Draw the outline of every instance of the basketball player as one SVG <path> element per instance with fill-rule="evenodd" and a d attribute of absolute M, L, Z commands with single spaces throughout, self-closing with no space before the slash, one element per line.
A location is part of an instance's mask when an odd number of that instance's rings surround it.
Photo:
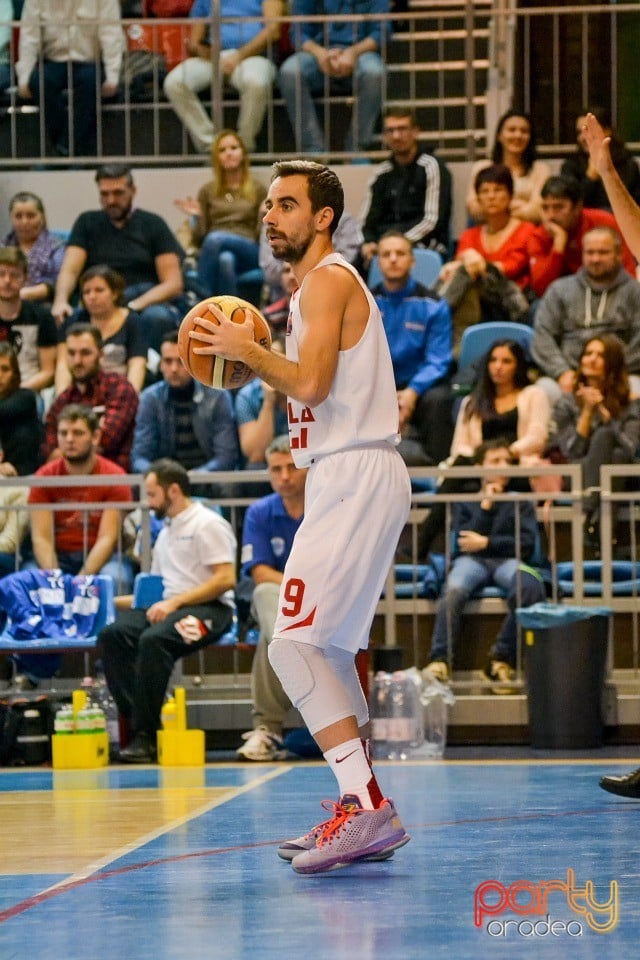
<path fill-rule="evenodd" d="M 638 260 L 640 258 L 640 209 L 631 196 L 613 165 L 609 148 L 610 138 L 605 136 L 603 129 L 593 114 L 588 114 L 583 129 L 589 151 L 591 163 L 600 176 L 609 198 L 614 216 L 621 229 L 624 239 Z M 599 786 L 611 793 L 628 798 L 640 799 L 640 767 L 626 775 L 612 775 L 601 778 Z"/>
<path fill-rule="evenodd" d="M 241 325 L 229 321 L 215 308 L 211 308 L 219 324 L 202 319 L 192 337 L 208 345 L 198 351 L 244 362 L 275 389 L 287 395 L 291 450 L 297 467 L 309 467 L 305 498 L 305 513 L 284 572 L 279 611 L 268 657 L 289 698 L 298 709 L 337 778 L 340 796 L 337 803 L 324 802 L 334 815 L 299 839 L 283 843 L 278 852 L 298 873 L 309 874 L 341 867 L 359 860 L 384 859 L 409 840 L 390 799 L 384 798 L 369 762 L 369 709 L 355 669 L 355 653 L 367 647 L 373 615 L 410 506 L 410 483 L 404 463 L 395 448 L 398 441 L 398 409 L 390 355 L 377 304 L 354 268 L 332 248 L 332 235 L 344 209 L 343 189 L 335 173 L 313 161 L 276 162 L 266 202 L 266 233 L 275 258 L 293 263 L 299 286 L 292 296 L 287 329 L 286 358 L 254 344 L 251 319 Z"/>

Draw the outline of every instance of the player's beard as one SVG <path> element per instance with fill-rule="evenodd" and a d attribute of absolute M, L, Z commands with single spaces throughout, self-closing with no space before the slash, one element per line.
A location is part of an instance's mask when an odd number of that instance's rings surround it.
<path fill-rule="evenodd" d="M 296 241 L 289 239 L 284 240 L 286 245 L 277 250 L 272 248 L 273 255 L 278 260 L 286 261 L 293 264 L 299 263 L 307 252 L 312 243 L 315 238 L 315 230 L 311 227 L 306 236 Z"/>

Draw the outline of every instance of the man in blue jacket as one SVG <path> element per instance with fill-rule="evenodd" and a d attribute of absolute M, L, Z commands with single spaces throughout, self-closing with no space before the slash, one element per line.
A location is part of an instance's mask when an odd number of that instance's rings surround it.
<path fill-rule="evenodd" d="M 216 471 L 236 469 L 239 461 L 239 450 L 236 427 L 229 392 L 205 387 L 193 379 L 182 363 L 178 350 L 178 332 L 173 331 L 165 334 L 160 347 L 161 356 L 160 367 L 163 379 L 142 391 L 136 419 L 131 461 L 133 473 L 145 473 L 154 461 L 167 457 L 176 460 L 187 470 Z"/>
<path fill-rule="evenodd" d="M 381 313 L 391 353 L 398 398 L 400 431 L 402 436 L 399 451 L 408 465 L 423 466 L 438 463 L 448 457 L 453 432 L 452 395 L 447 383 L 452 361 L 452 330 L 450 310 L 447 302 L 435 298 L 433 293 L 412 278 L 411 271 L 415 262 L 411 242 L 399 231 L 388 231 L 379 241 L 378 256 L 383 282 L 374 289 L 373 293 Z"/>

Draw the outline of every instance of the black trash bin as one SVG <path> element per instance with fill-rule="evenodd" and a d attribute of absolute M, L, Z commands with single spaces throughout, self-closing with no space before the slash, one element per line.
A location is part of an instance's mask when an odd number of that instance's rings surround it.
<path fill-rule="evenodd" d="M 601 746 L 603 741 L 603 721 L 602 708 L 609 623 L 612 611 L 605 607 L 580 607 L 560 604 L 540 603 L 517 611 L 518 621 L 524 629 L 524 663 L 527 687 L 531 746 L 540 749 L 587 749 Z"/>

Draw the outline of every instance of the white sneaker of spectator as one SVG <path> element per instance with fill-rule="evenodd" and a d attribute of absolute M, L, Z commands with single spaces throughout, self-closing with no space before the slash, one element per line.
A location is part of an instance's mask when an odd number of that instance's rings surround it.
<path fill-rule="evenodd" d="M 288 759 L 290 753 L 285 749 L 282 738 L 264 726 L 259 727 L 242 735 L 242 739 L 246 742 L 236 750 L 238 759 L 260 762 Z"/>

